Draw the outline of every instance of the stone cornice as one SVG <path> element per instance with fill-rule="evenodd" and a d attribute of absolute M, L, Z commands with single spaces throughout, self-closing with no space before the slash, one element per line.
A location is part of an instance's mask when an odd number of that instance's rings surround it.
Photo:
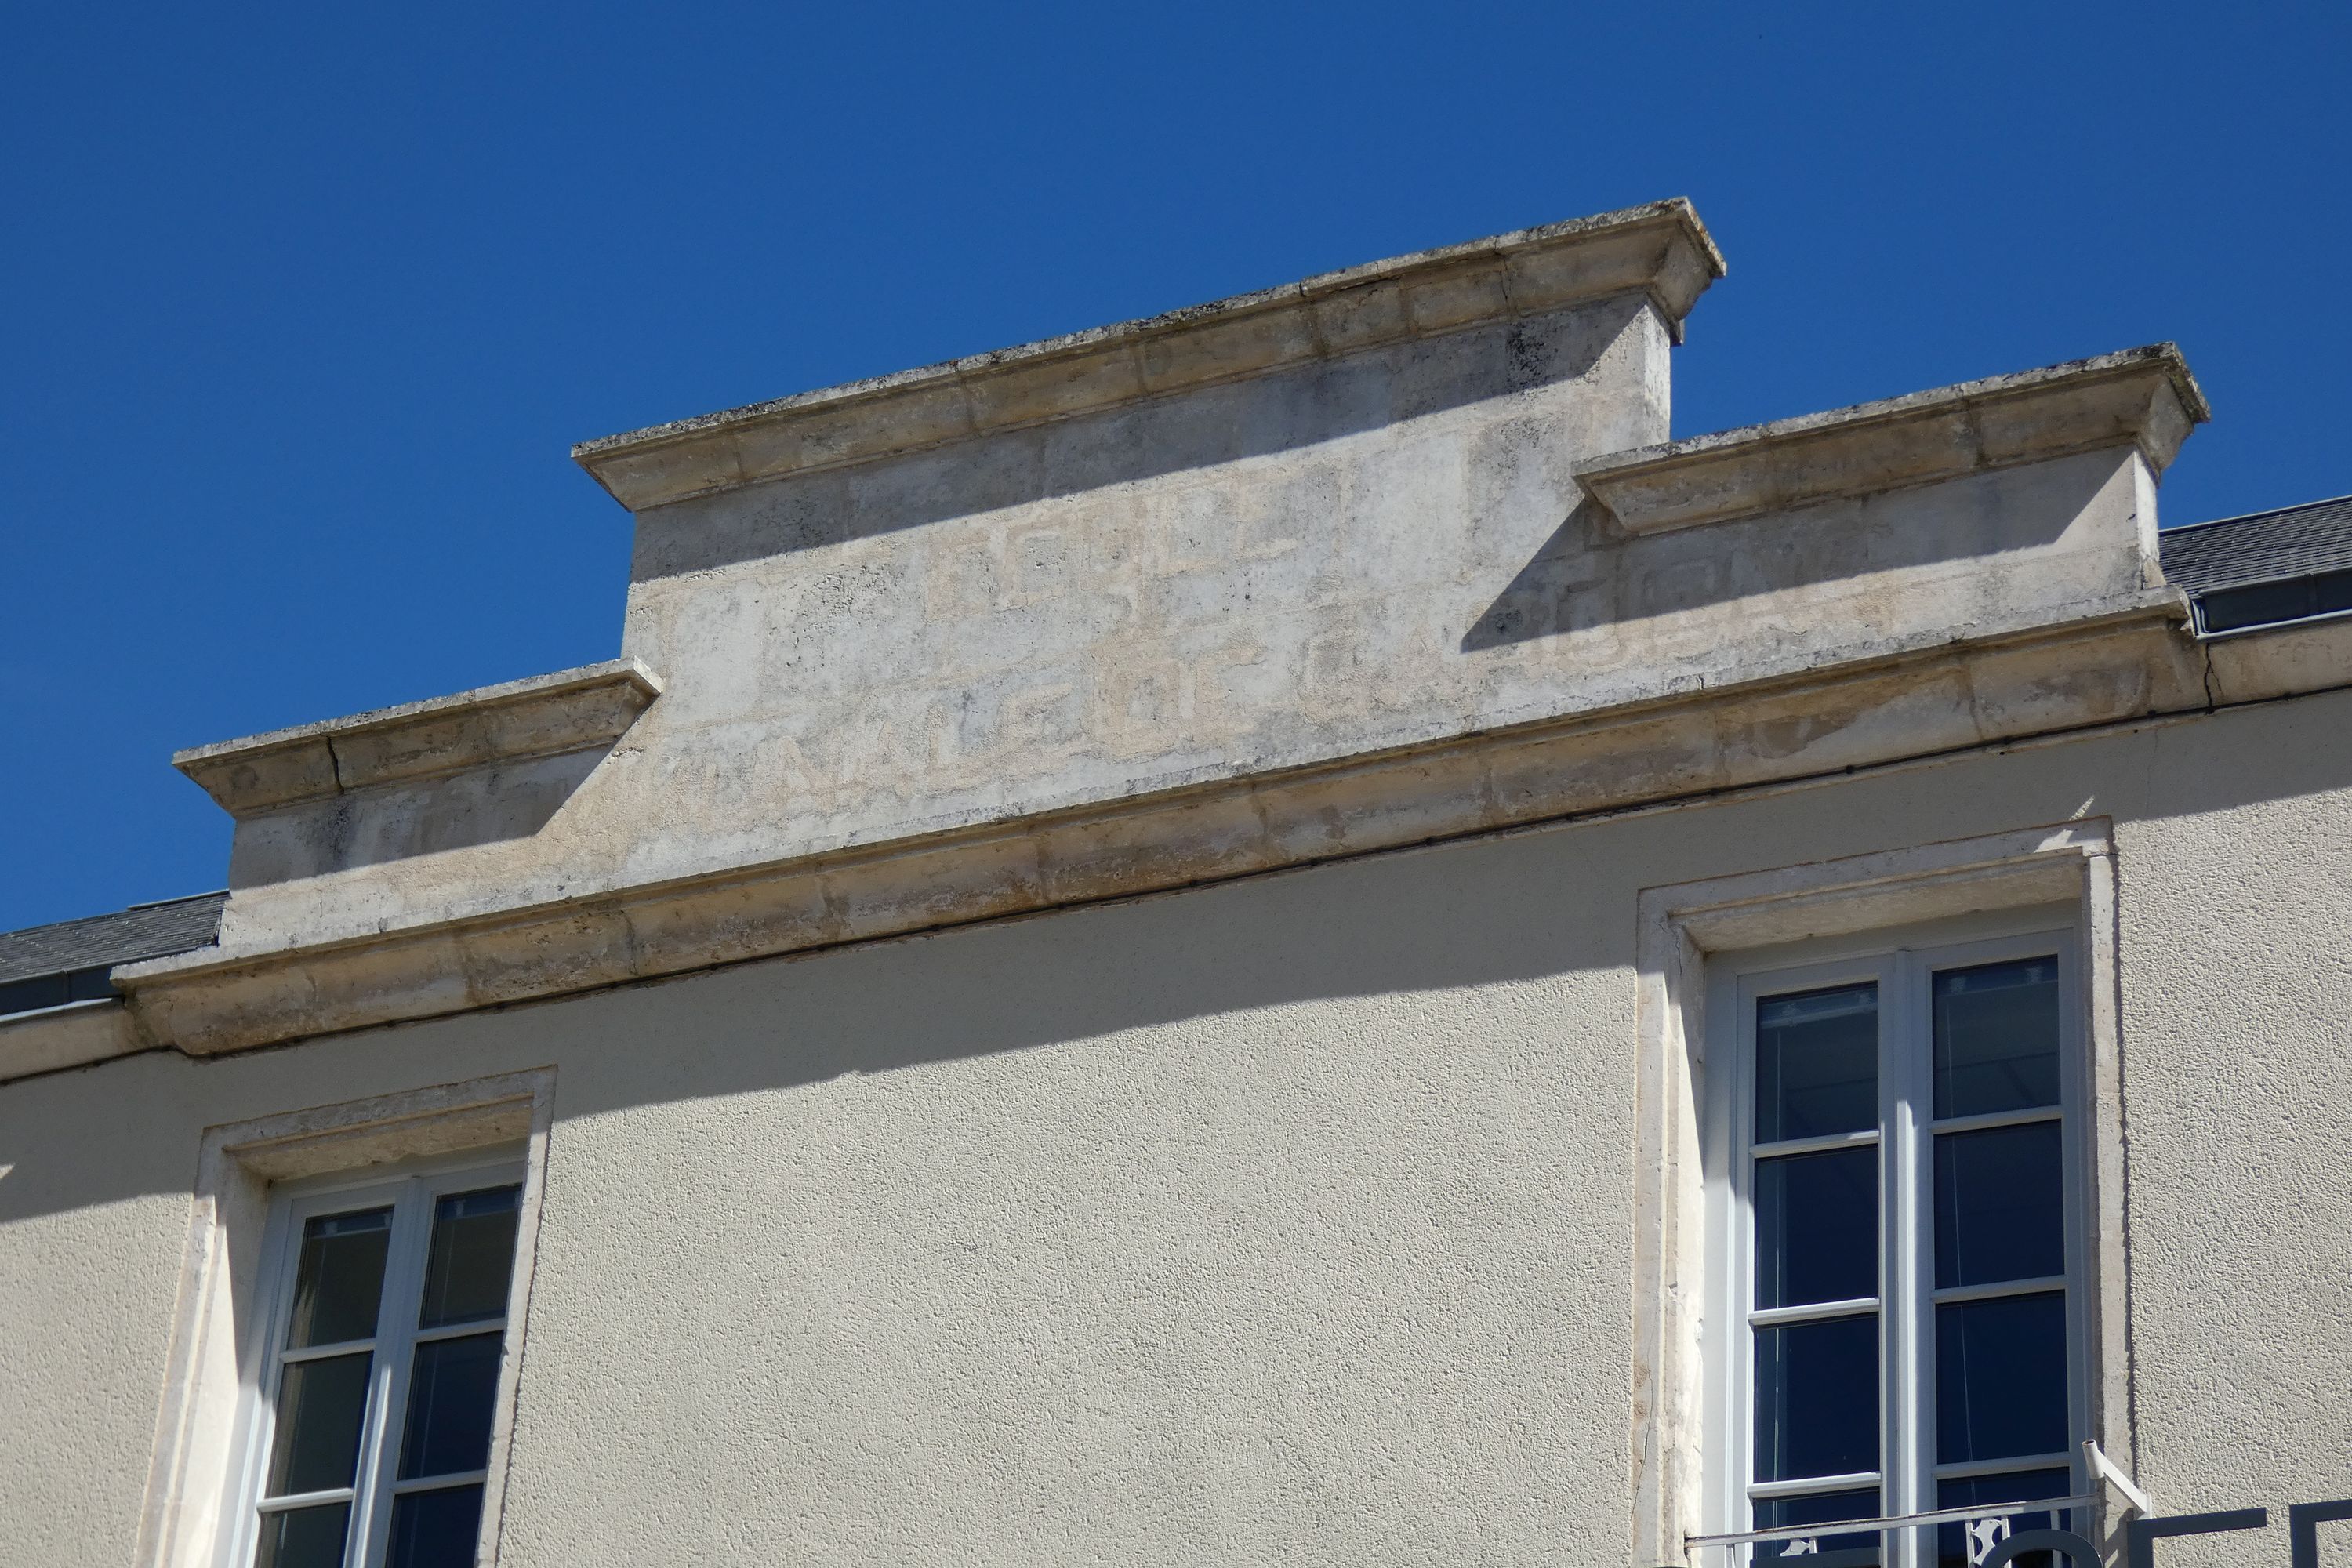
<path fill-rule="evenodd" d="M 1591 496 L 1631 532 L 1644 533 L 1737 520 L 1842 498 L 1868 494 L 2111 447 L 2135 443 L 2158 474 L 2168 466 L 2191 426 L 2210 417 L 2205 400 L 2175 344 L 2163 343 L 1785 420 L 1599 457 L 1577 465 L 1573 472 Z"/>
<path fill-rule="evenodd" d="M 172 763 L 234 816 L 241 817 L 374 785 L 431 778 L 466 770 L 609 744 L 625 731 L 663 689 L 660 679 L 635 658 L 625 658 L 176 752 Z"/>
<path fill-rule="evenodd" d="M 1880 659 L 1448 742 L 566 901 L 274 951 L 213 950 L 118 969 L 147 1039 L 202 1055 L 570 993 L 737 962 L 1159 890 L 1465 835 L 1713 795 L 1986 744 L 2208 708 L 2211 655 L 2179 634 L 2179 595 L 2156 590 L 2136 608 L 2008 637 L 1919 647 Z M 2246 676 L 2238 700 L 2281 694 L 2271 674 Z M 2341 658 L 2286 679 L 2344 683 Z"/>
<path fill-rule="evenodd" d="M 1683 320 L 1700 293 L 1725 270 L 1722 258 L 1687 200 L 1676 199 L 1383 260 L 1202 306 L 582 443 L 572 458 L 633 512 L 791 473 L 911 451 L 982 433 L 1030 426 L 1374 347 L 1626 293 L 1647 293 L 1678 342 Z"/>
<path fill-rule="evenodd" d="M 131 1009 L 119 1000 L 97 1000 L 0 1017 L 0 1081 L 81 1066 L 148 1048 Z"/>

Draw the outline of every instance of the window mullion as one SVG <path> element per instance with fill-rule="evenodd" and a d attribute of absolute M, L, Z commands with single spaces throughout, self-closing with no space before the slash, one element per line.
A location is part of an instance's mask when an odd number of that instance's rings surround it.
<path fill-rule="evenodd" d="M 1935 1213 L 1935 1065 L 1932 966 L 1927 954 L 1910 954 L 1909 962 L 1906 1055 L 1912 1133 L 1908 1173 L 1913 1211 L 1908 1311 L 1913 1355 L 1909 1377 L 1915 1395 L 1910 1419 L 1914 1446 L 1910 1510 L 1923 1513 L 1943 1506 L 1936 1476 L 1940 1453 L 1937 1418 Z M 1937 1537 L 1932 1528 L 1908 1531 L 1915 1562 L 1924 1568 L 1937 1557 Z"/>
<path fill-rule="evenodd" d="M 2040 1294 L 2068 1289 L 2072 1284 L 2071 1277 L 2063 1274 L 2003 1280 L 1979 1285 L 1937 1289 L 1932 1293 L 1935 1304 L 1991 1300 L 2014 1296 Z"/>
<path fill-rule="evenodd" d="M 264 1517 L 273 1513 L 289 1511 L 327 1504 L 350 1500 L 354 1495 L 352 1487 L 326 1489 L 259 1500 L 256 1506 L 257 1512 Z"/>
<path fill-rule="evenodd" d="M 374 1352 L 375 1341 L 363 1338 L 296 1349 L 281 1349 L 277 1352 L 277 1362 L 280 1368 L 364 1352 Z"/>
<path fill-rule="evenodd" d="M 1868 1297 L 1811 1303 L 1793 1307 L 1751 1310 L 1747 1315 L 1748 1325 L 1751 1328 L 1829 1321 L 1839 1318 L 1879 1311 L 1884 1305 L 1880 1298 Z"/>
<path fill-rule="evenodd" d="M 1958 1462 L 1936 1467 L 1937 1479 L 1963 1479 L 2016 1471 L 2054 1468 L 2070 1468 L 2079 1455 L 2078 1451 L 2071 1450 L 2053 1454 L 2011 1456 L 1992 1459 Z"/>
<path fill-rule="evenodd" d="M 1898 953 L 1881 963 L 1878 1068 L 1880 1142 L 1881 1396 L 1882 1411 L 1880 1514 L 1894 1515 L 1908 1511 L 1906 1436 L 1909 1400 L 1903 1372 L 1907 1361 L 1907 1342 L 1905 1234 L 1910 1202 L 1903 1175 L 1906 1165 L 1905 1104 L 1901 1045 L 1907 1003 L 1903 984 L 1905 973 Z M 1882 1537 L 1886 1568 L 1904 1568 L 1903 1544 L 1897 1538 Z"/>
<path fill-rule="evenodd" d="M 503 1333 L 508 1325 L 508 1318 L 502 1314 L 492 1318 L 468 1320 L 427 1330 L 417 1330 L 412 1335 L 411 1345 L 420 1345 L 444 1340 L 473 1336 L 494 1331 Z"/>
<path fill-rule="evenodd" d="M 1884 1479 L 1881 1472 L 1874 1470 L 1778 1481 L 1752 1482 L 1747 1489 L 1752 1500 L 1774 1500 L 1813 1493 L 1869 1489 L 1874 1497 Z M 1876 1517 L 1875 1511 L 1858 1512 L 1851 1517 Z"/>
<path fill-rule="evenodd" d="M 1885 1182 L 1890 1214 L 1888 1270 L 1888 1377 L 1893 1415 L 1889 1435 L 1887 1511 L 1906 1515 L 1932 1507 L 1933 1427 L 1931 1247 L 1926 1242 L 1933 1195 L 1927 1189 L 1928 1058 L 1929 1008 L 1925 963 L 1916 952 L 1906 949 L 1892 956 L 1884 1067 L 1888 1102 Z M 1925 1568 L 1923 1546 L 1916 1531 L 1905 1530 L 1887 1542 L 1889 1568 Z"/>
<path fill-rule="evenodd" d="M 2060 1065 L 2062 1192 L 2068 1371 L 2069 1469 L 2074 1492 L 2092 1490 L 2095 1479 L 2088 1473 L 2081 1443 L 2094 1435 L 2091 1352 L 2093 1340 L 2089 1248 L 2097 1228 L 2088 1212 L 2088 1157 L 2084 1141 L 2091 1125 L 2087 1053 L 2083 1037 L 2084 1013 L 2079 945 L 2070 941 L 2060 948 Z"/>
<path fill-rule="evenodd" d="M 359 1568 L 381 1568 L 386 1552 L 392 1474 L 400 1441 L 399 1425 L 404 1410 L 433 1205 L 425 1182 L 413 1176 L 404 1184 L 394 1209 L 394 1228 L 378 1328 L 374 1387 L 379 1399 L 372 1415 L 363 1450 L 353 1538 L 346 1561 Z"/>
<path fill-rule="evenodd" d="M 1874 1144 L 1881 1141 L 1879 1129 L 1874 1128 L 1858 1131 L 1827 1134 L 1816 1137 L 1786 1139 L 1766 1143 L 1749 1143 L 1747 1152 L 1752 1159 L 1770 1159 Z"/>
<path fill-rule="evenodd" d="M 1754 1175 L 1753 1143 L 1756 1090 L 1756 1002 L 1744 987 L 1737 990 L 1735 1044 L 1728 1065 L 1727 1140 L 1733 1205 L 1725 1247 L 1734 1310 L 1720 1315 L 1713 1327 L 1727 1368 L 1727 1432 L 1724 1500 L 1727 1528 L 1742 1531 L 1752 1527 L 1753 1435 L 1755 1412 L 1753 1331 L 1747 1322 L 1755 1303 Z"/>
<path fill-rule="evenodd" d="M 389 1489 L 397 1496 L 415 1492 L 447 1489 L 483 1482 L 489 1473 L 485 1469 L 427 1476 L 391 1482 Z"/>
<path fill-rule="evenodd" d="M 237 1509 L 228 1560 L 233 1565 L 251 1563 L 257 1551 L 262 1510 L 258 1506 L 276 1425 L 276 1403 L 286 1365 L 283 1351 L 295 1289 L 304 1205 L 279 1196 L 272 1201 L 272 1235 L 266 1255 L 271 1295 L 269 1308 L 263 1317 L 259 1343 L 260 1378 L 244 1396 L 252 1402 L 237 1469 L 237 1499 L 246 1505 Z"/>
<path fill-rule="evenodd" d="M 1932 1123 L 1931 1130 L 1937 1133 L 1958 1133 L 2032 1125 L 2063 1120 L 2064 1107 L 2060 1105 L 2037 1107 L 1945 1119 Z"/>

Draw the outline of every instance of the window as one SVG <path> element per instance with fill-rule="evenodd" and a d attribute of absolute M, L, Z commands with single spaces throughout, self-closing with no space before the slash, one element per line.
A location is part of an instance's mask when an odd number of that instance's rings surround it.
<path fill-rule="evenodd" d="M 1723 1531 L 1766 1531 L 2076 1496 L 2087 1415 L 2080 1154 L 2079 1002 L 2074 944 L 2064 930 L 1866 950 L 1792 964 L 1788 950 L 1740 963 L 1717 987 L 1717 1035 L 1709 1063 L 1730 1058 L 1710 1105 L 1709 1194 L 1717 1266 L 1706 1334 L 1715 1417 L 1711 1446 Z M 1966 1568 L 2011 1531 L 2063 1523 L 2046 1513 L 1993 1521 L 1957 1520 L 1756 1544 L 1754 1559 L 1873 1547 L 1891 1568 Z"/>
<path fill-rule="evenodd" d="M 280 1190 L 273 1201 L 266 1352 L 247 1426 L 244 1500 L 229 1562 L 241 1568 L 468 1568 L 475 1561 L 515 1262 L 522 1171 L 519 1162 L 425 1170 L 394 1179 Z"/>

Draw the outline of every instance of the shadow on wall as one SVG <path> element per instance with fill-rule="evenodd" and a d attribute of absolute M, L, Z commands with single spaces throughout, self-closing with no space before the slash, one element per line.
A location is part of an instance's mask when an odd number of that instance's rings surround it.
<path fill-rule="evenodd" d="M 1602 507 L 1580 502 L 1475 622 L 1459 646 L 1471 652 L 1613 625 L 1622 625 L 1814 584 L 2052 545 L 2100 498 L 2128 454 L 2117 448 L 1852 501 L 1831 502 L 1788 513 L 1628 539 Z"/>
<path fill-rule="evenodd" d="M 1633 1083 L 1634 900 L 1639 888 L 2102 815 L 2130 823 L 2352 790 L 2352 691 L 2155 728 L 1877 774 L 1660 817 L 1642 815 L 1416 850 L 730 968 L 500 1009 L 195 1061 L 162 1050 L 0 1087 L 0 1223 L 192 1188 L 204 1126 L 556 1063 L 558 1123 L 659 1103 L 714 1100 L 1052 1046 L 1149 1063 L 1156 1054 L 1194 1048 L 1174 1026 L 1203 1022 L 1271 1064 L 1297 1051 L 1284 1008 L 1335 1000 L 1366 1031 L 1426 1030 L 1430 1073 L 1483 1073 L 1538 1056 Z M 1440 992 L 1462 994 L 1439 1013 L 1355 1004 Z M 1572 994 L 1576 1010 L 1532 1024 L 1526 1008 L 1556 1006 Z M 1580 973 L 1609 975 L 1600 988 L 1559 989 Z M 2299 840 L 2272 837 L 2277 855 L 2307 854 Z"/>
<path fill-rule="evenodd" d="M 1019 430 L 982 436 L 903 457 L 780 479 L 742 490 L 677 502 L 644 514 L 636 531 L 632 583 L 707 570 L 1311 446 L 1588 374 L 1647 308 L 1643 296 L 1628 295 L 1563 313 L 1484 328 Z"/>
<path fill-rule="evenodd" d="M 546 826 L 609 753 L 608 745 L 431 778 L 415 784 L 371 788 L 362 799 L 342 795 L 241 821 L 233 838 L 228 881 L 232 891 L 271 885 L 415 857 L 529 837 Z"/>
<path fill-rule="evenodd" d="M 1459 645 L 1465 654 L 1609 626 L 1622 626 L 1846 578 L 1899 572 L 1944 561 L 1986 559 L 2052 544 L 2114 483 L 2124 455 L 2109 450 L 1814 510 L 1846 514 L 1822 521 L 1770 517 L 1627 540 L 1593 502 L 1580 504 L 1476 620 Z M 551 822 L 606 753 L 597 749 L 429 780 L 400 789 L 371 791 L 363 811 L 348 796 L 301 805 L 239 826 L 228 875 L 231 889 L 247 889 L 532 836 Z M 639 559 L 719 537 L 741 520 L 719 519 L 698 530 L 666 520 L 639 532 Z M 1003 439 L 1045 438 L 1034 430 Z"/>
<path fill-rule="evenodd" d="M 635 532 L 631 582 L 642 584 L 1315 446 L 1460 407 L 1589 376 L 1647 307 L 1631 295 L 1560 314 L 1501 324 L 1028 428 L 981 436 L 900 457 L 782 478 L 646 512 Z M 2123 453 L 2111 450 L 1812 509 L 1800 526 L 1772 516 L 1629 540 L 1590 502 L 1569 514 L 1465 632 L 1459 646 L 1466 653 L 1610 624 L 1626 624 L 1800 586 L 2047 545 L 2060 537 L 2113 478 Z M 1635 389 L 1602 384 L 1592 395 L 1632 401 Z"/>
<path fill-rule="evenodd" d="M 1181 1048 L 1181 1037 L 1138 1033 L 1207 1018 L 1274 1053 L 1283 1048 L 1273 1010 L 1305 1002 L 1467 990 L 1538 979 L 1630 957 L 1631 924 L 1610 910 L 1561 911 L 1555 902 L 1567 844 L 1536 855 L 1513 843 L 1493 843 L 1366 861 L 705 972 L 619 989 L 198 1060 L 162 1051 L 0 1087 L 0 1159 L 16 1167 L 0 1184 L 0 1222 L 158 1194 L 187 1195 L 204 1126 L 556 1063 L 558 1123 L 652 1103 L 721 1099 L 1056 1045 L 1110 1054 Z"/>

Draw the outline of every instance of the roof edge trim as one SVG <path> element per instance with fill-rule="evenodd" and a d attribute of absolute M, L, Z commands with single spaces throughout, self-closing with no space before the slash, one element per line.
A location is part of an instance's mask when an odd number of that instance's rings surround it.
<path fill-rule="evenodd" d="M 2159 475 L 2192 427 L 2210 419 L 2210 408 L 2176 344 L 2162 342 L 2032 370 L 1593 458 L 1572 469 L 1589 493 L 1630 533 L 1646 533 L 1738 520 L 1832 500 L 1869 494 L 2108 447 L 2136 445 Z"/>
<path fill-rule="evenodd" d="M 234 816 L 241 817 L 379 784 L 427 779 L 466 770 L 611 744 L 662 693 L 663 680 L 637 658 L 627 658 L 179 752 L 172 763 Z"/>
<path fill-rule="evenodd" d="M 1391 343 L 1621 294 L 1645 293 L 1679 342 L 1682 321 L 1700 294 L 1727 269 L 1721 255 L 1687 198 L 1677 198 L 1389 258 L 1193 307 L 583 442 L 572 448 L 572 458 L 633 512 L 796 472 L 906 453 L 989 431 L 1024 427 Z"/>
<path fill-rule="evenodd" d="M 2151 590 L 2088 617 L 1906 647 L 1858 664 L 1777 674 L 1633 705 L 1322 763 L 662 881 L 578 889 L 524 906 L 450 910 L 412 926 L 348 925 L 129 966 L 114 975 L 155 1040 L 202 1055 L 632 983 L 724 964 L 1156 892 L 1465 836 L 1726 798 L 1732 792 L 1851 777 L 1857 767 L 1940 759 L 1969 750 L 2169 715 L 2201 717 L 2213 706 L 2177 591 Z M 1817 730 L 1795 750 L 1756 745 L 1748 730 L 1827 700 L 1856 721 Z M 2283 694 L 2260 668 L 2233 678 L 2230 701 Z M 1592 765 L 1604 755 L 1644 758 L 1637 771 Z M 1920 701 L 1923 679 L 1958 695 L 1951 701 Z M 2307 658 L 2288 673 L 2305 680 L 2322 667 Z"/>

